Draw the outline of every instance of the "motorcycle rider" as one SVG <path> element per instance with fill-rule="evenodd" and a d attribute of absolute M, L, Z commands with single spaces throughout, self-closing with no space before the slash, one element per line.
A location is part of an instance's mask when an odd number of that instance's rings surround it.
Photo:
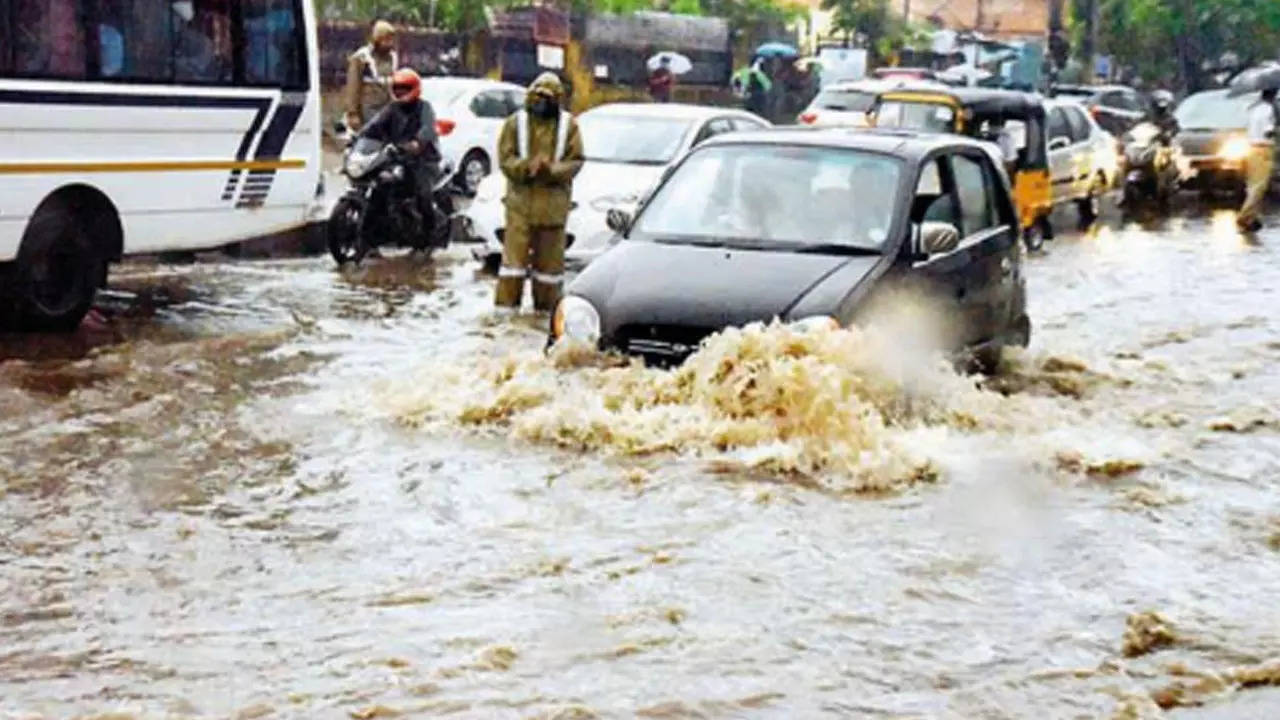
<path fill-rule="evenodd" d="M 360 136 L 381 142 L 396 145 L 405 155 L 405 165 L 412 172 L 419 211 L 428 223 L 433 216 L 433 190 L 441 158 L 434 111 L 430 103 L 421 97 L 421 80 L 417 72 L 407 67 L 393 73 L 391 80 L 391 94 L 393 102 L 382 109 L 360 132 Z"/>
<path fill-rule="evenodd" d="M 1171 145 L 1174 139 L 1180 130 L 1179 124 L 1173 114 L 1174 97 L 1172 93 L 1162 89 L 1151 93 L 1151 122 L 1161 130 L 1160 140 L 1161 144 L 1167 146 Z"/>
<path fill-rule="evenodd" d="M 344 97 L 346 126 L 353 133 L 359 132 L 367 121 L 390 102 L 392 76 L 398 64 L 398 57 L 395 50 L 396 32 L 395 27 L 385 20 L 378 20 L 373 26 L 369 44 L 362 46 L 349 57 Z"/>
<path fill-rule="evenodd" d="M 525 276 L 531 275 L 535 310 L 551 312 L 559 301 L 563 280 L 566 239 L 565 228 L 571 207 L 573 179 L 582 167 L 584 157 L 582 141 L 576 121 L 563 109 L 564 87 L 555 73 L 545 72 L 535 79 L 526 96 L 526 108 L 507 119 L 500 132 L 498 150 L 500 168 L 508 181 L 503 255 L 495 295 L 495 307 L 500 312 L 512 312 L 521 305 Z"/>

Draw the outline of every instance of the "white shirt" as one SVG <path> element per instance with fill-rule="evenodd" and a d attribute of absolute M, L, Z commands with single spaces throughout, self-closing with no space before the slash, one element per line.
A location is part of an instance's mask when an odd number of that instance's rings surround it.
<path fill-rule="evenodd" d="M 1249 108 L 1247 118 L 1247 137 L 1251 143 L 1260 144 L 1273 143 L 1273 138 L 1269 136 L 1275 129 L 1275 112 L 1271 104 L 1263 100 L 1259 100 Z"/>

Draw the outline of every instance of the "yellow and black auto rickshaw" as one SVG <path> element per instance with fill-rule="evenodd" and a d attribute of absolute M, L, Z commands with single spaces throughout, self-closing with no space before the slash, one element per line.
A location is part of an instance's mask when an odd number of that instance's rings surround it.
<path fill-rule="evenodd" d="M 1046 112 L 1041 98 L 1034 94 L 997 89 L 947 87 L 932 84 L 897 88 L 881 94 L 871 114 L 875 126 L 961 134 L 991 141 L 999 147 L 1011 180 L 1024 239 L 1028 248 L 1036 249 L 1053 234 L 1049 219 L 1053 204 L 1045 124 Z"/>

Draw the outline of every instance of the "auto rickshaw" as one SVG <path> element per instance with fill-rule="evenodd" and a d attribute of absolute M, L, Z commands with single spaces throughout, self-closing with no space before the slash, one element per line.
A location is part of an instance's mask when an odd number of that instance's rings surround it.
<path fill-rule="evenodd" d="M 1024 240 L 1029 249 L 1038 249 L 1044 240 L 1053 237 L 1049 218 L 1053 205 L 1045 125 L 1046 111 L 1039 95 L 1008 90 L 973 88 L 942 88 L 936 85 L 915 87 L 907 86 L 888 91 L 880 95 L 871 113 L 873 125 L 884 127 L 893 127 L 932 132 L 949 132 L 991 141 L 1001 148 L 1012 186 Z"/>

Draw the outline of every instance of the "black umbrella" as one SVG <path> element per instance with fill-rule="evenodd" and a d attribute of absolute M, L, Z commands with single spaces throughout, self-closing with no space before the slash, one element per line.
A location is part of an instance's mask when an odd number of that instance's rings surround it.
<path fill-rule="evenodd" d="M 1230 83 L 1229 96 L 1234 97 L 1267 90 L 1280 90 L 1280 65 L 1270 65 L 1251 68 L 1240 73 Z"/>

